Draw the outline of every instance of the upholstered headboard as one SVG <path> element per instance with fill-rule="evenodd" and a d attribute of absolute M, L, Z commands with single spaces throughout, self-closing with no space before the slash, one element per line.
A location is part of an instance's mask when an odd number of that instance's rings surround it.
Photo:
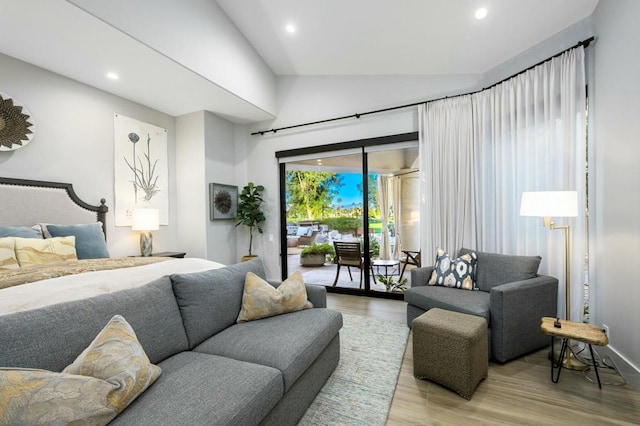
<path fill-rule="evenodd" d="M 100 221 L 103 225 L 103 229 L 106 237 L 106 215 L 108 208 L 105 204 L 105 199 L 100 199 L 100 206 L 93 206 L 81 200 L 73 190 L 72 184 L 7 178 L 0 178 L 0 226 L 32 226 L 37 223 L 49 223 L 70 225 Z"/>

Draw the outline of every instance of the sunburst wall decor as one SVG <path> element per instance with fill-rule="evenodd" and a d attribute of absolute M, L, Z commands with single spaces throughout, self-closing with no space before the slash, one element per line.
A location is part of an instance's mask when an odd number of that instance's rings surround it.
<path fill-rule="evenodd" d="M 32 140 L 35 133 L 35 127 L 33 118 L 27 109 L 9 95 L 0 92 L 0 151 L 11 151 L 25 146 Z"/>

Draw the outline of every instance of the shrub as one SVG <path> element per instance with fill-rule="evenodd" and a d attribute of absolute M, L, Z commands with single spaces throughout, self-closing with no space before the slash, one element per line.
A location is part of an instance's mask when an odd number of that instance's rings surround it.
<path fill-rule="evenodd" d="M 299 257 L 305 257 L 313 255 L 329 255 L 333 257 L 335 256 L 335 252 L 334 248 L 331 244 L 327 243 L 323 243 L 319 244 L 314 242 L 311 246 L 308 246 L 303 249 Z"/>

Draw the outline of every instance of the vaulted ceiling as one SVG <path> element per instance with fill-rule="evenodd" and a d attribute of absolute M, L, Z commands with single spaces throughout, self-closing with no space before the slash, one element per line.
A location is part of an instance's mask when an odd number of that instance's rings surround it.
<path fill-rule="evenodd" d="M 176 116 L 199 110 L 208 110 L 236 122 L 263 121 L 274 117 L 276 78 L 281 75 L 414 75 L 481 74 L 592 14 L 598 0 L 221 0 L 47 0 L 7 0 L 0 2 L 0 52 L 114 94 Z M 484 20 L 474 19 L 474 12 L 481 6 L 488 10 Z M 120 76 L 118 82 L 104 78 L 108 71 L 117 71 Z M 286 25 L 294 25 L 295 33 L 286 32 Z"/>

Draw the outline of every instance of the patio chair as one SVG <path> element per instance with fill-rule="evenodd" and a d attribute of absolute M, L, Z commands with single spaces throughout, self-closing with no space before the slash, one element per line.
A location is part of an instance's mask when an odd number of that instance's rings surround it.
<path fill-rule="evenodd" d="M 399 281 L 401 281 L 407 265 L 413 265 L 420 269 L 421 265 L 421 251 L 402 250 L 403 255 L 404 254 L 403 258 L 400 259 L 400 263 L 403 264 L 400 275 Z"/>
<path fill-rule="evenodd" d="M 362 284 L 364 264 L 364 258 L 363 258 L 360 246 L 360 242 L 347 242 L 335 241 L 333 242 L 336 255 L 337 265 L 336 276 L 333 285 L 335 287 L 337 283 L 341 266 L 347 266 L 351 282 L 353 280 L 350 267 L 356 267 L 360 269 L 360 279 L 359 288 L 362 289 Z M 375 283 L 375 275 L 372 266 L 370 265 L 372 275 Z"/>

